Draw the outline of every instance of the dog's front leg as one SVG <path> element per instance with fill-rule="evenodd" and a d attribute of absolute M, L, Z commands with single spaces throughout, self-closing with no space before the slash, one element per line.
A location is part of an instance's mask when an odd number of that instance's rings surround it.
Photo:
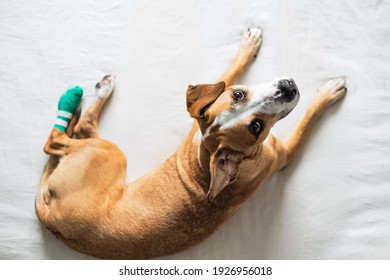
<path fill-rule="evenodd" d="M 320 89 L 308 108 L 305 115 L 295 128 L 290 136 L 282 142 L 278 141 L 275 146 L 279 159 L 278 169 L 285 167 L 289 163 L 305 140 L 315 123 L 325 110 L 331 105 L 344 97 L 347 91 L 345 77 L 336 78 L 329 81 Z"/>
<path fill-rule="evenodd" d="M 236 79 L 254 59 L 256 57 L 261 45 L 262 39 L 262 31 L 260 27 L 255 28 L 248 28 L 248 31 L 244 32 L 241 39 L 240 48 L 236 56 L 227 70 L 222 76 L 219 81 L 224 81 L 227 87 L 233 84 Z"/>

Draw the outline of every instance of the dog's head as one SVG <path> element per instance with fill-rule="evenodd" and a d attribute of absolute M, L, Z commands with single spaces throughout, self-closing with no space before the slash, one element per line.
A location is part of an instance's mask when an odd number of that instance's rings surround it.
<path fill-rule="evenodd" d="M 289 78 L 279 78 L 270 82 L 258 85 L 252 87 L 237 85 L 226 88 L 224 83 L 189 86 L 187 93 L 187 109 L 191 116 L 197 120 L 202 134 L 202 144 L 210 154 L 210 173 L 211 179 L 208 197 L 212 201 L 223 188 L 234 182 L 238 173 L 240 164 L 245 158 L 249 158 L 256 153 L 260 145 L 267 137 L 271 128 L 276 122 L 289 114 L 299 101 L 299 92 L 294 81 Z"/>

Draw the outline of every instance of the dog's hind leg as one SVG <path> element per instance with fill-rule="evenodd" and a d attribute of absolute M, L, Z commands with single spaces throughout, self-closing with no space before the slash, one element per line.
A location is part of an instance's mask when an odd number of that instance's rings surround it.
<path fill-rule="evenodd" d="M 61 157 L 66 155 L 68 151 L 78 140 L 70 138 L 66 133 L 61 131 L 57 128 L 53 128 L 51 132 L 47 141 L 44 147 L 44 152 L 50 155 L 50 156 L 42 174 L 38 194 L 36 198 L 36 211 L 41 220 L 44 221 L 46 220 L 50 212 L 49 207 L 52 194 L 50 193 L 48 180 L 59 164 Z"/>
<path fill-rule="evenodd" d="M 262 40 L 262 30 L 259 26 L 255 28 L 248 28 L 248 31 L 244 32 L 242 36 L 239 51 L 227 70 L 222 76 L 219 81 L 224 81 L 227 87 L 233 84 L 236 79 L 248 66 L 256 57 L 260 48 Z"/>
<path fill-rule="evenodd" d="M 81 107 L 79 107 L 75 112 L 70 121 L 68 126 L 66 130 L 66 134 L 68 137 L 72 137 L 74 133 L 74 129 L 80 118 L 81 111 Z"/>
<path fill-rule="evenodd" d="M 100 136 L 98 128 L 98 123 L 100 114 L 109 97 L 110 97 L 114 89 L 115 85 L 115 76 L 108 75 L 103 77 L 101 81 L 97 83 L 95 88 L 96 92 L 96 98 L 92 105 L 84 112 L 79 121 L 75 127 L 74 132 L 77 138 L 99 138 Z"/>

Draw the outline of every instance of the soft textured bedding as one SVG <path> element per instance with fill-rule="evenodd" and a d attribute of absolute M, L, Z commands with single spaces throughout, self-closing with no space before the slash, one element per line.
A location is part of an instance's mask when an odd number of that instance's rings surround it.
<path fill-rule="evenodd" d="M 188 84 L 215 82 L 229 64 L 238 48 L 240 35 L 247 27 L 261 25 L 264 30 L 264 41 L 258 58 L 239 82 L 249 85 L 266 81 L 279 76 L 292 76 L 300 87 L 301 99 L 296 109 L 274 127 L 274 133 L 281 138 L 285 137 L 299 119 L 316 91 L 328 78 L 344 75 L 348 78 L 348 93 L 345 99 L 330 109 L 320 121 L 303 149 L 290 166 L 267 181 L 235 216 L 205 242 L 189 250 L 166 258 L 173 259 L 390 259 L 390 1 L 322 1 L 296 0 L 260 1 L 250 0 L 228 1 L 82 1 L 18 1 L 2 2 L 0 16 L 0 259 L 82 259 L 89 258 L 66 247 L 41 226 L 35 214 L 34 201 L 42 170 L 47 159 L 42 149 L 56 116 L 56 104 L 61 93 L 75 85 L 83 86 L 86 94 L 85 103 L 91 98 L 95 84 L 104 74 L 113 73 L 117 75 L 117 87 L 101 119 L 101 136 L 118 144 L 128 157 L 128 178 L 132 180 L 155 168 L 175 150 L 190 128 L 192 122 L 186 110 L 185 93 Z"/>

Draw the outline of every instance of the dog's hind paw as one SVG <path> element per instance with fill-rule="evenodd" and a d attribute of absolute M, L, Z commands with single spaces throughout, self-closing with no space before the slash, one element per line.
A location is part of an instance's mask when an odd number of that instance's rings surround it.
<path fill-rule="evenodd" d="M 98 98 L 108 98 L 112 93 L 114 89 L 115 85 L 115 79 L 116 79 L 114 75 L 107 75 L 103 77 L 101 81 L 97 83 L 95 87 L 96 93 Z"/>
<path fill-rule="evenodd" d="M 58 103 L 58 113 L 56 121 L 54 127 L 62 132 L 66 131 L 70 121 L 72 120 L 74 114 L 78 108 L 82 99 L 83 95 L 83 89 L 78 86 L 72 88 L 67 90 L 61 97 Z"/>

